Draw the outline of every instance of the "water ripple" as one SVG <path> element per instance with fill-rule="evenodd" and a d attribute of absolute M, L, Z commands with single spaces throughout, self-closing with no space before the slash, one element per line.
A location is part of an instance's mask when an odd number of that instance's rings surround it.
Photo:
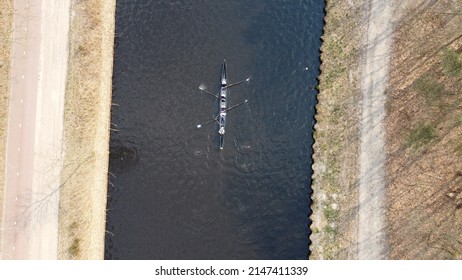
<path fill-rule="evenodd" d="M 113 102 L 120 105 L 112 111 L 112 122 L 119 130 L 111 134 L 110 170 L 112 174 L 109 192 L 107 228 L 112 234 L 106 236 L 106 258 L 123 259 L 306 259 L 308 244 L 308 212 L 311 142 L 315 96 L 314 90 L 319 60 L 319 48 L 323 17 L 323 1 L 308 0 L 304 1 L 215 1 L 211 0 L 147 1 L 117 0 L 117 11 L 113 88 Z M 227 58 L 230 81 L 237 81 L 252 75 L 251 84 L 232 88 L 229 98 L 230 106 L 249 98 L 248 103 L 229 112 L 224 150 L 219 150 L 216 123 L 197 129 L 196 125 L 212 119 L 217 113 L 217 100 L 199 92 L 198 87 L 203 82 L 211 92 L 218 90 L 221 62 Z"/>

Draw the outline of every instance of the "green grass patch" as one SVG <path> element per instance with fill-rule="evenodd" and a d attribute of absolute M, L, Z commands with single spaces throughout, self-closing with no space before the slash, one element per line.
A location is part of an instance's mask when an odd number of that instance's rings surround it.
<path fill-rule="evenodd" d="M 343 56 L 344 49 L 346 48 L 342 40 L 334 38 L 331 38 L 331 39 L 325 42 L 326 50 L 330 56 L 340 57 Z"/>
<path fill-rule="evenodd" d="M 343 114 L 343 110 L 338 105 L 334 105 L 331 110 L 330 115 L 330 119 L 329 119 L 331 123 L 336 125 L 337 124 L 339 123 L 339 119 L 341 118 Z"/>
<path fill-rule="evenodd" d="M 454 50 L 450 49 L 446 49 L 442 54 L 442 65 L 443 73 L 448 76 L 457 76 L 461 73 L 462 69 L 462 60 L 460 54 Z"/>
<path fill-rule="evenodd" d="M 324 227 L 324 231 L 328 234 L 332 235 L 336 235 L 337 234 L 337 230 L 333 227 L 329 225 L 328 225 Z"/>
<path fill-rule="evenodd" d="M 443 95 L 444 89 L 444 85 L 439 82 L 434 78 L 430 76 L 425 76 L 418 78 L 415 83 L 415 87 L 418 92 L 425 97 L 426 100 L 429 105 L 433 105 L 434 102 L 440 100 L 442 93 Z"/>
<path fill-rule="evenodd" d="M 324 84 L 321 79 L 320 88 L 320 90 L 332 88 L 334 82 L 346 71 L 346 67 L 336 66 L 335 67 L 331 67 L 326 73 L 325 75 Z"/>
<path fill-rule="evenodd" d="M 430 124 L 426 124 L 420 123 L 415 126 L 415 127 L 411 129 L 410 133 L 406 142 L 406 146 L 409 147 L 413 147 L 418 148 L 428 143 L 436 137 L 435 127 Z"/>
<path fill-rule="evenodd" d="M 336 221 L 338 217 L 339 213 L 339 211 L 334 209 L 329 205 L 327 205 L 324 209 L 324 215 L 327 221 L 330 222 Z"/>
<path fill-rule="evenodd" d="M 320 232 L 319 228 L 315 227 L 312 229 L 312 233 L 316 234 L 320 233 Z"/>

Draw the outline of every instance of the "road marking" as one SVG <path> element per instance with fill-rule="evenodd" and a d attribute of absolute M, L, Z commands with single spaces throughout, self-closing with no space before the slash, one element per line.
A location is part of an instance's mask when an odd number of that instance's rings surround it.
<path fill-rule="evenodd" d="M 20 152 L 20 148 L 18 148 L 19 153 Z"/>
<path fill-rule="evenodd" d="M 26 53 L 26 51 L 24 51 L 23 54 L 24 56 Z"/>
<path fill-rule="evenodd" d="M 20 102 L 23 103 L 23 99 L 21 99 Z"/>
<path fill-rule="evenodd" d="M 24 30 L 27 31 L 27 27 L 25 27 Z"/>
<path fill-rule="evenodd" d="M 18 171 L 16 175 L 19 176 L 19 172 Z"/>
<path fill-rule="evenodd" d="M 22 123 L 19 123 L 19 127 L 22 127 Z"/>
<path fill-rule="evenodd" d="M 24 75 L 22 75 L 21 78 L 24 79 Z"/>
<path fill-rule="evenodd" d="M 17 195 L 15 198 L 16 202 L 18 199 Z"/>
<path fill-rule="evenodd" d="M 17 224 L 17 222 L 15 220 L 14 223 L 15 227 Z"/>
<path fill-rule="evenodd" d="M 13 246 L 12 249 L 15 250 L 15 246 Z"/>

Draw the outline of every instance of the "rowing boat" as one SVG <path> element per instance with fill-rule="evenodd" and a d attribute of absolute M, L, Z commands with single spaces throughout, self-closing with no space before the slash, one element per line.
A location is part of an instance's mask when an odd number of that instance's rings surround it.
<path fill-rule="evenodd" d="M 199 87 L 200 90 L 218 99 L 219 99 L 219 111 L 217 116 L 206 124 L 216 121 L 218 124 L 218 131 L 220 139 L 219 144 L 220 149 L 222 150 L 224 146 L 224 138 L 227 112 L 249 101 L 247 99 L 240 103 L 235 105 L 228 108 L 227 104 L 228 104 L 227 100 L 229 93 L 229 89 L 234 86 L 241 84 L 245 82 L 249 82 L 250 77 L 244 80 L 235 83 L 229 84 L 228 79 L 227 71 L 226 60 L 224 60 L 222 66 L 219 95 L 216 95 L 206 90 L 205 85 L 201 84 Z M 201 128 L 202 126 L 200 123 L 196 128 Z"/>
<path fill-rule="evenodd" d="M 220 149 L 223 149 L 224 143 L 224 138 L 226 122 L 227 104 L 227 97 L 229 89 L 227 86 L 228 81 L 227 76 L 226 59 L 223 63 L 221 75 L 220 101 L 219 118 L 218 120 L 219 128 L 218 132 L 220 136 L 220 141 L 219 143 Z"/>

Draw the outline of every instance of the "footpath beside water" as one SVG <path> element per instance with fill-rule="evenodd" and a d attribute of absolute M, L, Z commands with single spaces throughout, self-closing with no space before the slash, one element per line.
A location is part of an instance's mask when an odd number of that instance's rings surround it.
<path fill-rule="evenodd" d="M 2 221 L 1 244 L 3 258 L 36 259 L 102 259 L 104 250 L 108 163 L 108 151 L 110 120 L 115 5 L 115 1 L 50 1 L 13 0 L 1 2 L 0 89 L 0 161 L 0 196 Z M 8 157 L 5 161 L 7 122 L 8 126 Z M 49 28 L 52 23 L 59 24 L 54 28 Z"/>

